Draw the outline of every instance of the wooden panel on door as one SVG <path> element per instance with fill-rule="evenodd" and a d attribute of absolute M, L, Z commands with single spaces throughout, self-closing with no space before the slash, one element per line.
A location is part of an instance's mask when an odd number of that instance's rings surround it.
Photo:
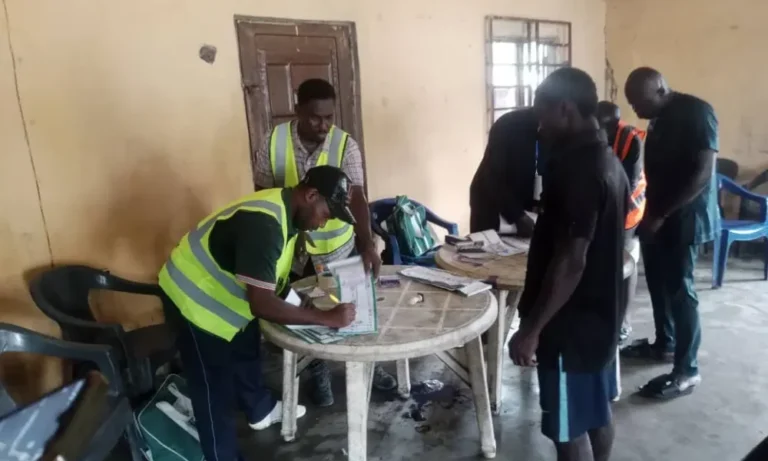
<path fill-rule="evenodd" d="M 252 158 L 268 137 L 273 126 L 293 118 L 296 92 L 302 82 L 311 78 L 321 78 L 330 82 L 337 92 L 335 123 L 350 133 L 355 140 L 363 147 L 358 74 L 353 25 L 349 23 L 334 24 L 238 18 L 236 22 L 239 44 L 242 76 L 252 153 Z"/>

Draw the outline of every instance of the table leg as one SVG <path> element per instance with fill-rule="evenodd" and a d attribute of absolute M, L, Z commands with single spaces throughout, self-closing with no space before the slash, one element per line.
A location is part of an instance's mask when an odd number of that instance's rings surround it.
<path fill-rule="evenodd" d="M 501 410 L 501 389 L 504 341 L 507 333 L 504 330 L 506 323 L 506 312 L 507 300 L 509 293 L 507 290 L 499 290 L 497 299 L 498 303 L 498 318 L 489 331 L 488 338 L 488 379 L 490 386 L 490 393 L 491 407 L 493 414 L 499 414 Z"/>
<path fill-rule="evenodd" d="M 400 397 L 406 399 L 410 397 L 411 385 L 410 380 L 409 363 L 409 359 L 401 359 L 396 362 L 397 366 L 398 394 L 399 392 Z"/>
<path fill-rule="evenodd" d="M 297 374 L 297 355 L 290 351 L 284 349 L 283 353 L 284 365 L 283 363 L 282 419 L 281 434 L 285 442 L 291 442 L 295 439 L 297 428 L 297 413 L 299 382 Z"/>
<path fill-rule="evenodd" d="M 371 382 L 372 363 L 358 362 L 346 362 L 346 371 L 347 412 L 348 422 L 348 461 L 365 461 L 367 457 L 367 428 L 368 410 Z"/>
<path fill-rule="evenodd" d="M 486 372 L 481 339 L 478 337 L 469 342 L 464 347 L 467 354 L 471 383 L 476 409 L 477 418 L 481 440 L 481 447 L 484 457 L 490 459 L 496 457 L 496 445 L 491 412 L 488 385 L 486 378 Z"/>

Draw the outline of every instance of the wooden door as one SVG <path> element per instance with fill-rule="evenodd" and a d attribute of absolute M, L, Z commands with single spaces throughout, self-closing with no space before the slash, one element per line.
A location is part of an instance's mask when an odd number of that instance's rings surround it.
<path fill-rule="evenodd" d="M 330 82 L 337 92 L 335 123 L 351 134 L 363 150 L 363 138 L 361 117 L 358 66 L 354 24 L 295 21 L 240 17 L 236 17 L 236 24 L 240 57 L 242 80 L 250 139 L 252 166 L 255 161 L 255 155 L 262 147 L 275 125 L 291 119 L 293 115 L 297 88 L 304 81 L 310 78 L 321 78 Z"/>

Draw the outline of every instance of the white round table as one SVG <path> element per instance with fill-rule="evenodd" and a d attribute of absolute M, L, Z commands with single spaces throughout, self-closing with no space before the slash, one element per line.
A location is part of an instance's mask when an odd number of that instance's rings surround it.
<path fill-rule="evenodd" d="M 262 321 L 262 332 L 266 339 L 284 349 L 283 392 L 283 418 L 281 434 L 286 441 L 294 441 L 296 434 L 296 408 L 298 397 L 298 356 L 345 362 L 346 369 L 348 425 L 348 460 L 363 461 L 367 459 L 367 418 L 374 362 L 396 360 L 400 394 L 406 396 L 411 392 L 407 359 L 435 354 L 472 387 L 475 402 L 483 455 L 487 458 L 495 458 L 496 446 L 492 423 L 486 369 L 480 335 L 493 325 L 498 315 L 496 298 L 488 291 L 468 298 L 401 277 L 400 287 L 387 288 L 377 287 L 378 334 L 352 336 L 342 341 L 330 344 L 309 344 L 280 326 Z M 316 284 L 316 277 L 310 277 L 293 284 L 298 288 Z M 467 358 L 465 365 L 456 360 L 455 348 L 463 348 Z M 381 275 L 393 275 L 403 267 L 383 266 Z M 423 301 L 410 306 L 408 301 L 418 294 L 423 295 Z"/>

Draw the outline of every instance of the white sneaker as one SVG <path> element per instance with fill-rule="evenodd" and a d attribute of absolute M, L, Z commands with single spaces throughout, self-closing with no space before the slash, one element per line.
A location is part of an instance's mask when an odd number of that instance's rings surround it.
<path fill-rule="evenodd" d="M 272 411 L 261 420 L 255 423 L 249 424 L 252 429 L 257 431 L 264 430 L 272 425 L 282 421 L 283 407 L 282 401 L 278 401 Z M 297 419 L 303 417 L 306 413 L 306 407 L 302 405 L 297 405 L 297 411 L 296 409 Z"/>

